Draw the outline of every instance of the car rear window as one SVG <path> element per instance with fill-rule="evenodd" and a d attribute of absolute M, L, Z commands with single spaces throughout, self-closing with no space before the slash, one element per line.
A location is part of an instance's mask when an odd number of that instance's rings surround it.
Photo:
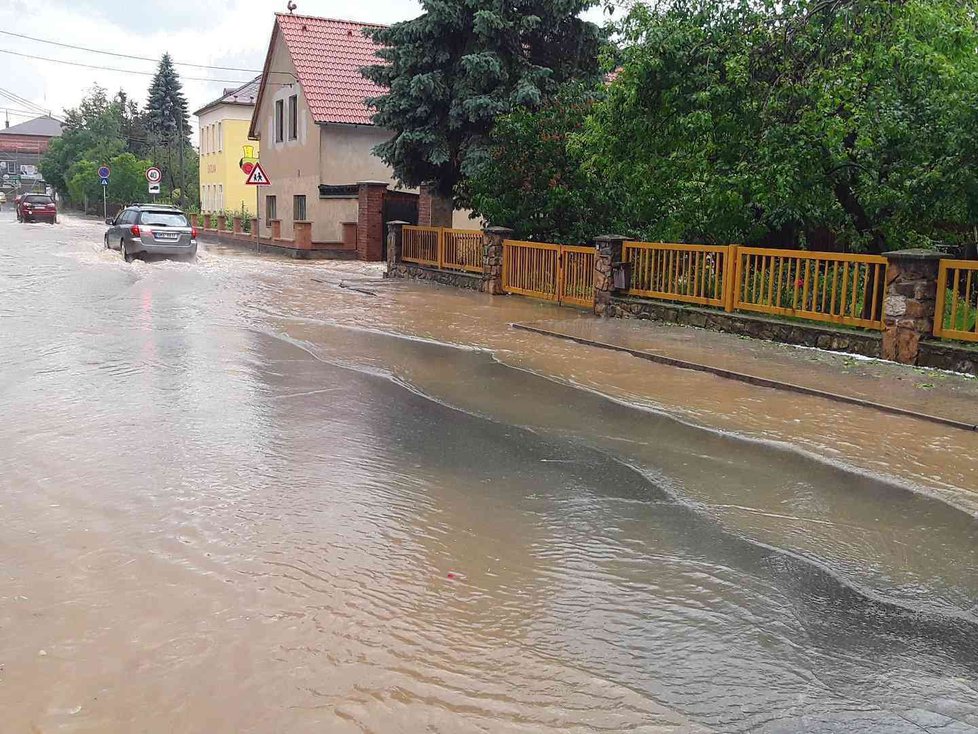
<path fill-rule="evenodd" d="M 29 203 L 41 203 L 45 204 L 54 203 L 50 196 L 43 195 L 27 195 L 24 200 Z"/>
<path fill-rule="evenodd" d="M 161 226 L 184 227 L 188 226 L 188 221 L 183 213 L 171 212 L 142 211 L 139 224 L 154 226 Z"/>

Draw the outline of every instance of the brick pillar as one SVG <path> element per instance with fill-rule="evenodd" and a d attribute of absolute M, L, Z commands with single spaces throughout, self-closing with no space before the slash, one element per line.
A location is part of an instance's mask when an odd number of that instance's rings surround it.
<path fill-rule="evenodd" d="M 312 234 L 311 227 L 312 223 L 309 221 L 294 221 L 294 248 L 308 250 L 312 249 Z"/>
<path fill-rule="evenodd" d="M 200 218 L 199 214 L 191 214 L 190 217 L 191 227 L 199 227 L 200 222 Z"/>
<path fill-rule="evenodd" d="M 238 216 L 234 216 L 232 220 L 232 229 L 233 233 L 237 235 L 241 234 L 243 230 L 242 225 L 242 217 Z"/>
<path fill-rule="evenodd" d="M 384 198 L 388 183 L 376 181 L 359 182 L 358 203 L 357 251 L 357 259 L 369 261 L 382 261 L 384 232 L 383 211 Z"/>
<path fill-rule="evenodd" d="M 930 250 L 911 249 L 884 253 L 888 261 L 884 310 L 883 358 L 906 364 L 916 364 L 919 350 L 919 341 L 932 335 L 935 316 L 939 262 L 945 256 Z"/>
<path fill-rule="evenodd" d="M 440 194 L 434 184 L 422 184 L 419 188 L 418 211 L 418 222 L 420 226 L 445 227 L 451 227 L 453 222 L 453 212 L 454 208 L 451 199 Z"/>
<path fill-rule="evenodd" d="M 251 236 L 257 240 L 259 233 L 259 220 L 256 216 L 251 219 Z"/>
<path fill-rule="evenodd" d="M 504 241 L 512 237 L 513 230 L 505 227 L 490 226 L 483 230 L 483 269 L 481 291 L 493 295 L 501 295 L 505 293 L 503 286 L 503 263 Z"/>
<path fill-rule="evenodd" d="M 281 219 L 274 219 L 269 221 L 273 241 L 274 240 L 281 240 Z"/>
<path fill-rule="evenodd" d="M 222 214 L 217 216 L 217 229 L 221 231 L 226 230 L 227 216 Z"/>
<path fill-rule="evenodd" d="M 613 315 L 608 312 L 614 290 L 613 272 L 616 266 L 620 264 L 622 260 L 623 244 L 626 238 L 619 235 L 603 235 L 595 239 L 596 252 L 593 277 L 594 289 L 594 313 L 599 316 L 606 315 Z"/>

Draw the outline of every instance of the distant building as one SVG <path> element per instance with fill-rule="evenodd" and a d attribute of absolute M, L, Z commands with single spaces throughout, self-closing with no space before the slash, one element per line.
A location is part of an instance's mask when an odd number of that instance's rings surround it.
<path fill-rule="evenodd" d="M 255 190 L 244 183 L 259 155 L 258 144 L 248 139 L 248 130 L 261 81 L 260 76 L 236 89 L 224 89 L 224 95 L 194 112 L 198 120 L 200 154 L 199 159 L 200 197 L 202 211 L 213 212 L 224 210 L 245 211 L 252 217 L 255 212 Z"/>
<path fill-rule="evenodd" d="M 0 129 L 0 190 L 12 192 L 36 190 L 44 184 L 39 169 L 40 158 L 48 149 L 51 139 L 62 135 L 62 123 L 51 116 L 42 116 L 23 123 Z"/>

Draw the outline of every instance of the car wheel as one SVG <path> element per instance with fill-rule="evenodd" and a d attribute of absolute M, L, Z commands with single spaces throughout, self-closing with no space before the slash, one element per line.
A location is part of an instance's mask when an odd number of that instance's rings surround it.
<path fill-rule="evenodd" d="M 124 240 L 120 238 L 120 251 L 124 258 L 125 262 L 130 263 L 133 261 L 133 256 L 127 252 L 125 247 Z"/>

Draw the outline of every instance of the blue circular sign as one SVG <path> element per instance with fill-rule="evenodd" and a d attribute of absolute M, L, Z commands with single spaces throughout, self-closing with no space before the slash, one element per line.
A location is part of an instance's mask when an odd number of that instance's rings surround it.
<path fill-rule="evenodd" d="M 108 166 L 101 166 L 98 170 L 98 174 L 99 178 L 108 178 L 110 175 L 110 170 Z"/>

